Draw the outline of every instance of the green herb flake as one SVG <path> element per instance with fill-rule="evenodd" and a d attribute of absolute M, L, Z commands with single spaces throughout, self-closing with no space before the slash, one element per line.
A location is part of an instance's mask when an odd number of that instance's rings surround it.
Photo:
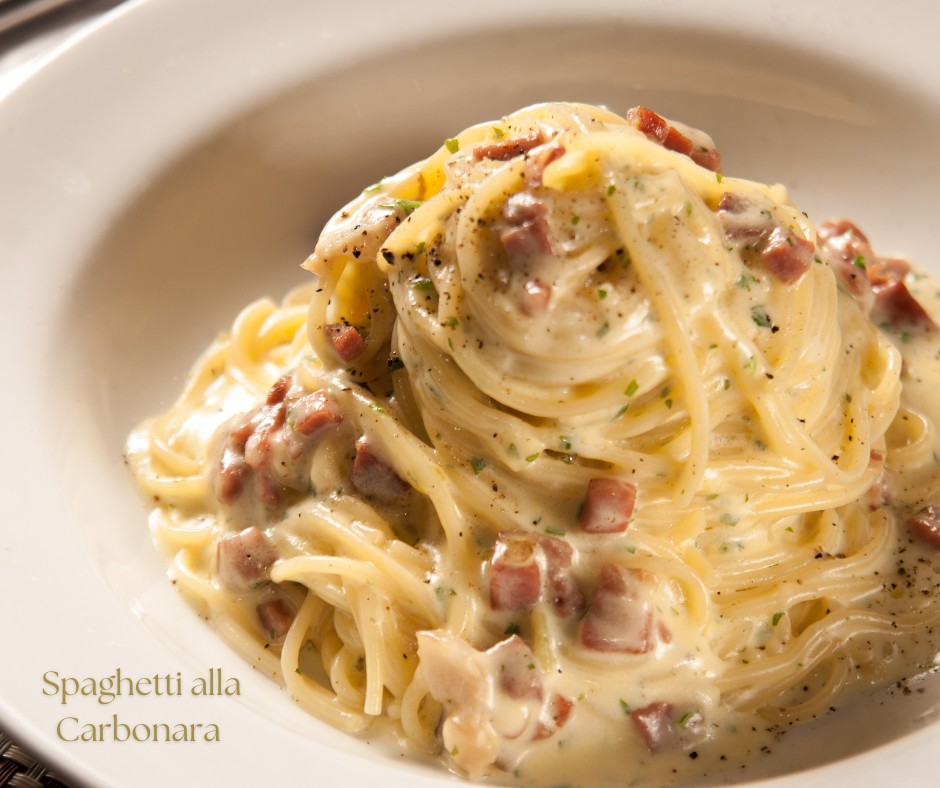
<path fill-rule="evenodd" d="M 616 191 L 616 186 L 612 184 L 608 186 L 607 190 L 607 194 L 608 196 L 612 196 Z"/>
<path fill-rule="evenodd" d="M 772 621 L 772 627 L 776 627 L 784 615 L 784 611 L 778 611 L 773 614 Z"/>
<path fill-rule="evenodd" d="M 752 321 L 760 327 L 771 327 L 772 321 L 766 310 L 763 306 L 754 306 L 751 310 Z"/>
<path fill-rule="evenodd" d="M 560 436 L 559 439 L 560 446 L 566 451 L 571 450 L 572 446 L 571 440 L 566 436 Z"/>
<path fill-rule="evenodd" d="M 574 226 L 578 225 L 580 221 L 580 217 L 577 215 L 573 215 L 571 218 L 571 224 Z"/>
<path fill-rule="evenodd" d="M 424 292 L 436 290 L 434 283 L 430 278 L 420 276 L 415 278 L 412 284 L 413 289 Z"/>
<path fill-rule="evenodd" d="M 533 462 L 539 458 L 541 452 L 536 452 L 529 455 L 525 458 L 526 462 L 530 462 L 529 463 Z"/>
<path fill-rule="evenodd" d="M 390 372 L 394 372 L 403 369 L 405 365 L 401 358 L 397 356 L 390 356 L 387 361 L 387 365 Z"/>
<path fill-rule="evenodd" d="M 681 727 L 685 727 L 691 722 L 692 722 L 697 715 L 697 712 L 689 710 L 685 712 L 681 715 L 677 721 L 677 725 Z"/>
<path fill-rule="evenodd" d="M 481 458 L 473 458 L 469 461 L 472 469 L 475 475 L 478 475 L 489 464 L 485 458 Z"/>
<path fill-rule="evenodd" d="M 625 714 L 631 714 L 632 710 L 629 703 L 625 700 L 621 698 L 619 702 L 622 709 Z"/>
<path fill-rule="evenodd" d="M 629 407 L 629 404 L 624 404 L 626 405 L 621 406 L 616 413 L 612 419 L 613 422 L 618 419 L 626 413 Z"/>
<path fill-rule="evenodd" d="M 504 634 L 508 636 L 517 635 L 521 634 L 521 629 L 518 624 L 514 623 L 510 623 L 504 631 Z"/>
<path fill-rule="evenodd" d="M 493 125 L 492 130 L 496 139 L 501 139 L 505 136 L 505 131 L 500 127 Z"/>
<path fill-rule="evenodd" d="M 636 393 L 639 387 L 638 383 L 634 378 L 628 385 L 625 390 L 624 393 L 626 396 L 631 397 Z"/>
<path fill-rule="evenodd" d="M 720 522 L 725 525 L 734 526 L 738 523 L 739 519 L 731 513 L 727 513 L 722 514 L 720 518 Z"/>
<path fill-rule="evenodd" d="M 422 241 L 416 246 L 415 254 L 419 256 L 425 251 L 426 245 L 426 241 Z"/>
<path fill-rule="evenodd" d="M 567 532 L 563 529 L 555 527 L 545 527 L 545 533 L 549 535 L 558 536 L 566 536 Z"/>
<path fill-rule="evenodd" d="M 723 390 L 727 390 L 731 387 L 731 382 L 730 378 L 726 377 L 723 380 Z"/>
<path fill-rule="evenodd" d="M 456 153 L 459 149 L 459 140 L 456 138 L 449 138 L 445 140 L 444 144 L 447 149 L 450 153 Z"/>
<path fill-rule="evenodd" d="M 609 331 L 611 326 L 609 324 L 606 320 L 603 325 L 600 327 L 596 333 L 596 337 L 599 339 L 603 338 Z"/>
<path fill-rule="evenodd" d="M 716 182 L 720 184 L 721 182 L 722 184 L 723 177 L 721 173 L 720 172 L 716 172 Z"/>
<path fill-rule="evenodd" d="M 447 326 L 452 327 L 457 327 L 460 323 L 459 319 L 455 316 L 449 316 L 445 322 Z"/>
<path fill-rule="evenodd" d="M 866 260 L 864 256 L 858 254 L 853 260 L 853 265 L 860 268 L 865 269 L 866 267 Z"/>
<path fill-rule="evenodd" d="M 378 207 L 385 209 L 398 210 L 398 209 L 402 210 L 405 216 L 409 216 L 412 212 L 422 205 L 422 201 L 416 200 L 411 200 L 399 199 L 395 198 L 389 202 L 380 204 Z"/>
<path fill-rule="evenodd" d="M 597 290 L 597 296 L 599 300 L 603 300 L 607 297 L 608 293 L 607 289 L 601 288 Z"/>

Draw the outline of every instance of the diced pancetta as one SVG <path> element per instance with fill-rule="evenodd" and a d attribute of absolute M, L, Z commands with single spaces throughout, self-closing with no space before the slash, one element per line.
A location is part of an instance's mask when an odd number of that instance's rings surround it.
<path fill-rule="evenodd" d="M 859 301 L 866 313 L 870 312 L 873 302 L 873 295 L 870 281 L 867 272 L 867 266 L 877 258 L 866 236 L 852 223 L 845 220 L 824 222 L 817 229 L 817 241 L 820 257 L 827 262 L 836 274 L 844 290 Z"/>
<path fill-rule="evenodd" d="M 340 424 L 344 416 L 341 409 L 331 394 L 326 390 L 319 390 L 301 397 L 294 402 L 289 413 L 289 419 L 294 430 L 309 438 L 317 437 L 324 429 Z"/>
<path fill-rule="evenodd" d="M 569 543 L 559 538 L 548 536 L 540 536 L 537 543 L 545 559 L 545 592 L 556 612 L 564 618 L 583 611 L 585 605 L 584 596 L 572 572 L 574 557 L 574 549 Z"/>
<path fill-rule="evenodd" d="M 528 261 L 555 254 L 549 225 L 546 218 L 546 205 L 531 192 L 523 191 L 510 195 L 503 207 L 502 214 L 506 226 L 500 234 L 500 239 L 512 267 L 517 269 L 523 267 Z"/>
<path fill-rule="evenodd" d="M 285 637 L 293 621 L 294 616 L 282 599 L 275 599 L 258 604 L 256 610 L 262 631 L 274 641 Z"/>
<path fill-rule="evenodd" d="M 798 281 L 812 264 L 815 250 L 813 244 L 790 229 L 777 223 L 769 209 L 764 208 L 756 201 L 739 194 L 727 192 L 720 198 L 718 205 L 718 216 L 729 240 L 741 245 L 746 255 L 753 255 L 770 274 L 783 283 L 789 284 Z"/>
<path fill-rule="evenodd" d="M 558 693 L 552 695 L 549 702 L 543 711 L 535 737 L 538 740 L 548 738 L 564 726 L 567 722 L 574 707 L 573 701 Z"/>
<path fill-rule="evenodd" d="M 550 602 L 558 614 L 566 617 L 584 608 L 584 597 L 571 571 L 574 553 L 573 548 L 566 541 L 552 537 L 521 532 L 501 532 L 497 537 L 489 571 L 489 587 L 490 603 L 493 610 L 519 612 L 531 609 L 542 600 Z"/>
<path fill-rule="evenodd" d="M 350 480 L 352 484 L 362 495 L 384 504 L 403 504 L 413 488 L 377 453 L 373 442 L 364 435 L 356 443 L 356 453 L 351 472 Z"/>
<path fill-rule="evenodd" d="M 282 506 L 287 488 L 304 489 L 309 484 L 307 462 L 310 450 L 324 431 L 343 422 L 342 410 L 326 389 L 308 393 L 301 387 L 293 384 L 291 376 L 284 376 L 272 386 L 263 405 L 251 412 L 234 417 L 220 444 L 218 474 L 214 481 L 219 500 L 226 505 L 234 505 L 250 492 L 251 496 L 244 500 L 260 502 L 268 511 Z"/>
<path fill-rule="evenodd" d="M 365 341 L 357 329 L 352 325 L 345 323 L 328 324 L 325 329 L 330 343 L 339 358 L 348 363 L 356 359 L 365 351 L 366 345 Z"/>
<path fill-rule="evenodd" d="M 585 501 L 580 514 L 579 523 L 582 530 L 588 533 L 613 533 L 625 531 L 632 517 L 636 498 L 636 487 L 631 483 L 619 479 L 599 477 L 589 480 Z"/>
<path fill-rule="evenodd" d="M 669 121 L 648 108 L 639 105 L 627 111 L 626 118 L 631 124 L 646 136 L 669 150 L 688 156 L 699 165 L 713 171 L 719 171 L 721 166 L 721 157 L 710 137 L 703 132 L 680 123 Z"/>
<path fill-rule="evenodd" d="M 478 145 L 472 150 L 475 161 L 486 159 L 506 161 L 526 153 L 545 142 L 542 130 L 534 130 L 526 134 L 508 138 L 495 142 Z"/>
<path fill-rule="evenodd" d="M 914 328 L 929 332 L 935 330 L 937 326 L 920 303 L 914 297 L 901 279 L 890 279 L 873 286 L 874 300 L 870 316 L 873 322 L 880 325 L 889 325 L 897 328 L 908 329 Z"/>
<path fill-rule="evenodd" d="M 534 150 L 531 155 L 527 158 L 525 167 L 524 180 L 529 187 L 535 187 L 542 184 L 542 176 L 546 167 L 552 162 L 564 155 L 565 149 L 561 143 L 556 141 L 544 145 Z"/>
<path fill-rule="evenodd" d="M 909 519 L 907 523 L 908 528 L 913 535 L 921 541 L 933 548 L 940 549 L 940 506 L 932 504 L 925 507 Z"/>
<path fill-rule="evenodd" d="M 242 591 L 250 590 L 270 580 L 270 568 L 277 559 L 277 550 L 269 538 L 256 527 L 252 526 L 240 532 L 227 534 L 220 539 L 217 546 L 217 571 L 220 582 L 231 590 Z"/>
<path fill-rule="evenodd" d="M 779 226 L 772 230 L 764 242 L 760 251 L 760 258 L 767 270 L 780 281 L 787 284 L 797 281 L 809 268 L 812 263 L 815 249 L 813 244 L 787 228 Z"/>
<path fill-rule="evenodd" d="M 680 738 L 678 728 L 674 719 L 674 708 L 670 703 L 662 702 L 655 702 L 631 712 L 631 720 L 636 730 L 642 739 L 646 748 L 651 754 L 674 746 L 678 743 Z"/>
<path fill-rule="evenodd" d="M 514 635 L 496 644 L 487 652 L 496 666 L 496 674 L 500 690 L 511 698 L 534 698 L 540 700 L 543 696 L 543 686 L 542 675 L 532 651 L 519 635 Z"/>
<path fill-rule="evenodd" d="M 551 297 L 552 287 L 539 279 L 530 279 L 524 283 L 519 300 L 519 306 L 522 313 L 528 316 L 532 317 L 544 314 L 548 308 Z"/>
<path fill-rule="evenodd" d="M 652 597 L 654 589 L 652 576 L 642 570 L 607 564 L 601 570 L 597 589 L 586 614 L 582 620 L 579 632 L 582 644 L 589 649 L 605 652 L 617 652 L 638 654 L 650 651 L 654 646 L 652 633 L 653 615 Z"/>
<path fill-rule="evenodd" d="M 909 291 L 903 279 L 911 269 L 908 262 L 894 258 L 885 258 L 877 256 L 864 233 L 847 219 L 823 223 L 818 230 L 820 253 L 836 271 L 845 289 L 860 301 L 874 322 L 899 328 L 932 331 L 938 327 L 922 306 Z"/>
<path fill-rule="evenodd" d="M 536 605 L 540 599 L 542 587 L 542 573 L 536 554 L 536 544 L 527 533 L 502 532 L 497 536 L 489 572 L 489 590 L 490 604 L 493 610 L 518 612 L 529 609 Z"/>

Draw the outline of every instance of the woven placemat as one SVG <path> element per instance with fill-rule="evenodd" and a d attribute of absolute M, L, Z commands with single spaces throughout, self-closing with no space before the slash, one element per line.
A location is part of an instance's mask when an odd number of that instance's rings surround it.
<path fill-rule="evenodd" d="M 71 788 L 71 784 L 58 775 L 19 746 L 4 732 L 0 730 L 0 788 Z"/>

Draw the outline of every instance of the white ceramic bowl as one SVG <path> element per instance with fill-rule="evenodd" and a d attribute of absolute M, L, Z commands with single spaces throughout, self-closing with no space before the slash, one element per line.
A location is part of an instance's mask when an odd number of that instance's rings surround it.
<path fill-rule="evenodd" d="M 299 711 L 275 684 L 240 661 L 174 593 L 149 542 L 144 513 L 122 464 L 123 440 L 133 423 L 169 404 L 193 358 L 245 302 L 264 294 L 278 297 L 304 277 L 299 267 L 327 216 L 365 185 L 423 155 L 465 126 L 540 100 L 578 100 L 624 109 L 639 102 L 706 130 L 718 141 L 728 174 L 787 183 L 795 200 L 817 220 L 844 215 L 857 220 L 881 250 L 904 254 L 933 269 L 940 104 L 932 37 L 940 12 L 927 2 L 783 3 L 585 0 L 551 10 L 534 1 L 477 0 L 472 4 L 347 2 L 318 7 L 306 0 L 138 0 L 122 6 L 60 51 L 0 103 L 0 319 L 4 337 L 0 471 L 4 508 L 0 555 L 0 594 L 3 598 L 0 724 L 77 780 L 96 786 L 245 785 L 273 783 L 440 785 L 456 778 L 326 728 Z M 937 682 L 925 681 L 909 697 L 885 692 L 793 737 L 736 779 L 805 786 L 880 785 L 902 773 L 907 785 L 928 785 L 934 778 L 931 743 L 939 733 Z M 115 713 L 124 722 L 217 723 L 220 743 L 63 743 L 55 734 L 60 719 L 106 723 Z M 180 674 L 183 696 L 124 696 L 107 705 L 83 696 L 62 704 L 45 677 L 106 677 L 118 669 L 132 678 Z M 238 697 L 194 697 L 184 690 L 212 667 L 240 680 Z"/>

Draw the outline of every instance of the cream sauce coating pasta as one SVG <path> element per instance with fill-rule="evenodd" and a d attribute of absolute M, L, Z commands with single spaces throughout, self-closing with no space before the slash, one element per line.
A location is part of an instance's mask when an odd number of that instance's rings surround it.
<path fill-rule="evenodd" d="M 282 683 L 297 703 L 335 727 L 354 733 L 377 728 L 411 754 L 431 756 L 467 778 L 541 785 L 680 781 L 754 758 L 792 723 L 820 716 L 848 689 L 896 679 L 931 665 L 936 643 L 940 484 L 934 371 L 940 351 L 938 286 L 903 262 L 877 256 L 862 233 L 845 221 L 817 227 L 788 200 L 785 189 L 720 175 L 720 157 L 708 136 L 639 107 L 622 117 L 596 106 L 546 103 L 464 130 L 429 157 L 368 189 L 329 222 L 307 264 L 313 280 L 278 304 L 266 299 L 250 304 L 198 361 L 178 402 L 131 434 L 126 456 L 151 509 L 151 530 L 175 580 L 245 657 Z"/>

